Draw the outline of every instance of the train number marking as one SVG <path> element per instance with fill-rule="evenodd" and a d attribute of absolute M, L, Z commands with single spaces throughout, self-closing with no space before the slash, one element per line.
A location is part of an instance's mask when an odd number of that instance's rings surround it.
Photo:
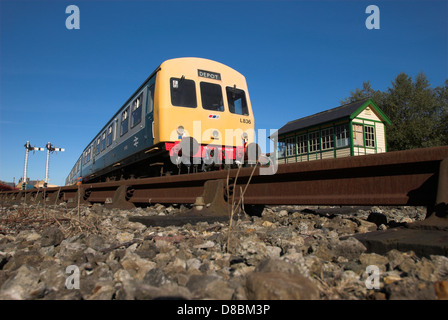
<path fill-rule="evenodd" d="M 240 123 L 249 124 L 251 124 L 251 119 L 248 119 L 240 118 Z"/>

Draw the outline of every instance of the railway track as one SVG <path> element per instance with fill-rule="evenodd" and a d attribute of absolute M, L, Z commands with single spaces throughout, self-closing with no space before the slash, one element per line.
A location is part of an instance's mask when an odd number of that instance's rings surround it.
<path fill-rule="evenodd" d="M 239 203 L 244 205 L 246 209 L 255 209 L 261 205 L 338 205 L 342 206 L 375 205 L 398 205 L 425 206 L 429 209 L 425 221 L 413 224 L 402 229 L 395 229 L 363 235 L 359 239 L 367 246 L 378 251 L 393 248 L 415 248 L 416 243 L 423 246 L 423 250 L 441 251 L 448 256 L 448 146 L 437 147 L 393 152 L 371 155 L 279 165 L 276 173 L 271 175 L 261 175 L 259 167 L 201 173 L 109 182 L 52 188 L 21 191 L 5 191 L 0 193 L 0 200 L 5 204 L 26 202 L 56 204 L 63 201 L 72 206 L 83 204 L 102 203 L 108 206 L 126 209 L 158 203 L 176 203 L 195 204 L 195 209 L 181 217 L 175 217 L 178 221 L 167 221 L 165 217 L 147 222 L 152 224 L 181 223 L 207 219 L 228 219 L 231 207 Z"/>

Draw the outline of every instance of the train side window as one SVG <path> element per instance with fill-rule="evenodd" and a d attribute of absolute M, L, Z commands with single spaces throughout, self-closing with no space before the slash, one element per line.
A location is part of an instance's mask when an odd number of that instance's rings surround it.
<path fill-rule="evenodd" d="M 218 111 L 224 111 L 223 101 L 222 90 L 220 85 L 206 82 L 201 82 L 200 85 L 201 93 L 202 107 L 207 110 Z"/>
<path fill-rule="evenodd" d="M 248 116 L 249 114 L 246 98 L 245 93 L 243 90 L 232 87 L 226 87 L 226 91 L 229 108 L 230 112 L 235 114 L 244 115 Z"/>
<path fill-rule="evenodd" d="M 128 115 L 129 111 L 129 107 L 122 112 L 121 121 L 121 135 L 123 135 L 127 133 L 129 125 L 128 126 L 129 121 L 129 117 Z"/>
<path fill-rule="evenodd" d="M 103 132 L 101 140 L 101 151 L 105 150 L 106 146 L 106 132 Z"/>
<path fill-rule="evenodd" d="M 155 86 L 153 85 L 149 88 L 148 97 L 148 108 L 147 113 L 151 113 L 153 111 L 154 105 L 154 90 Z"/>
<path fill-rule="evenodd" d="M 134 127 L 141 122 L 142 104 L 142 100 L 143 94 L 139 94 L 141 95 L 133 101 L 132 106 L 132 122 L 131 126 L 132 128 Z"/>
<path fill-rule="evenodd" d="M 99 136 L 96 143 L 96 154 L 99 154 L 100 152 L 100 143 L 101 141 Z"/>
<path fill-rule="evenodd" d="M 113 139 L 113 125 L 110 125 L 107 132 L 107 144 L 108 148 L 112 143 Z"/>
<path fill-rule="evenodd" d="M 173 106 L 187 107 L 192 108 L 197 108 L 197 103 L 195 83 L 193 80 L 188 80 L 183 77 L 181 78 L 170 78 L 171 96 L 171 102 Z"/>

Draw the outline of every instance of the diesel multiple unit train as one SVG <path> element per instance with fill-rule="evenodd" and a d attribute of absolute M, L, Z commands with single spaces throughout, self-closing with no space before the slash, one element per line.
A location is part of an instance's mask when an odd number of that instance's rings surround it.
<path fill-rule="evenodd" d="M 233 69 L 221 63 L 201 58 L 178 58 L 165 61 L 158 67 L 117 111 L 85 148 L 66 179 L 66 185 L 74 184 L 78 181 L 89 182 L 148 177 L 179 173 L 204 171 L 231 166 L 244 162 L 245 152 L 248 145 L 254 141 L 254 120 L 245 77 Z"/>

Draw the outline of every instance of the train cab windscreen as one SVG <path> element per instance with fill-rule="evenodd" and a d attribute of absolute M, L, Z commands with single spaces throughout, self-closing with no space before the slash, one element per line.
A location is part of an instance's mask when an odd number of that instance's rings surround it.
<path fill-rule="evenodd" d="M 206 82 L 201 82 L 200 84 L 202 104 L 202 107 L 207 110 L 216 111 L 224 111 L 223 99 L 222 90 L 220 85 Z"/>
<path fill-rule="evenodd" d="M 188 80 L 183 77 L 181 78 L 170 78 L 171 86 L 171 102 L 173 106 L 176 106 L 192 108 L 196 108 L 197 104 L 195 82 L 192 80 Z"/>
<path fill-rule="evenodd" d="M 249 115 L 248 107 L 247 105 L 245 93 L 243 90 L 231 87 L 227 87 L 226 90 L 228 103 L 230 112 L 235 114 L 244 115 L 246 116 Z"/>

